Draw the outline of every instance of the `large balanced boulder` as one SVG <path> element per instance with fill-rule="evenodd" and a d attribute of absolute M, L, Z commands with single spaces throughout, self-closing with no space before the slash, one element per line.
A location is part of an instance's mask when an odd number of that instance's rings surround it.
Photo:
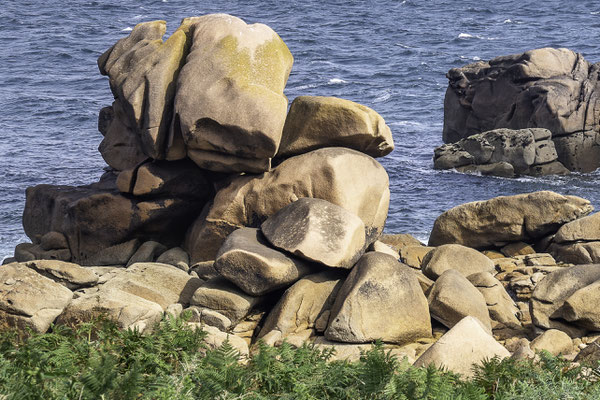
<path fill-rule="evenodd" d="M 499 128 L 519 129 L 532 128 L 545 128 L 551 131 L 558 155 L 558 159 L 568 170 L 591 171 L 600 166 L 599 125 L 600 116 L 597 111 L 598 95 L 598 73 L 600 66 L 590 64 L 579 54 L 567 49 L 543 48 L 481 62 L 450 70 L 447 75 L 449 82 L 444 104 L 444 121 L 443 138 L 446 143 L 455 142 L 471 135 Z"/>
<path fill-rule="evenodd" d="M 270 243 L 275 247 L 293 254 L 301 258 L 328 266 L 351 269 L 362 254 L 366 248 L 365 237 L 365 226 L 360 218 L 341 207 L 322 199 L 308 198 L 302 198 L 286 206 L 270 217 L 261 226 L 261 230 Z"/>
<path fill-rule="evenodd" d="M 417 367 L 427 366 L 432 364 L 439 368 L 444 368 L 467 377 L 472 377 L 474 373 L 473 366 L 480 365 L 483 361 L 488 360 L 494 357 L 505 358 L 510 356 L 510 352 L 495 340 L 477 318 L 469 316 L 464 318 L 445 334 L 419 357 L 413 365 Z"/>
<path fill-rule="evenodd" d="M 423 273 L 428 277 L 435 280 L 447 270 L 454 269 L 466 277 L 472 274 L 483 271 L 490 272 L 495 270 L 494 263 L 488 257 L 476 250 L 457 244 L 446 244 L 435 248 L 429 252 L 423 259 L 422 266 Z"/>
<path fill-rule="evenodd" d="M 190 19 L 192 40 L 189 54 L 178 78 L 174 106 L 175 120 L 173 129 L 179 131 L 172 134 L 182 136 L 187 148 L 188 156 L 202 168 L 225 172 L 260 172 L 269 170 L 271 157 L 275 156 L 279 146 L 286 115 L 288 101 L 283 92 L 293 64 L 293 57 L 282 39 L 268 26 L 261 24 L 248 25 L 239 18 L 223 14 L 214 14 Z"/>
<path fill-rule="evenodd" d="M 361 218 L 366 228 L 367 244 L 375 241 L 382 231 L 387 217 L 389 202 L 389 178 L 384 168 L 374 159 L 358 151 L 342 148 L 324 148 L 287 159 L 271 171 L 257 176 L 248 175 L 234 178 L 229 185 L 218 191 L 211 206 L 206 209 L 191 226 L 186 238 L 186 249 L 190 254 L 192 263 L 208 260 L 214 260 L 216 253 L 228 235 L 235 230 L 242 227 L 258 227 L 269 217 L 287 205 L 301 198 L 309 197 L 323 199 L 342 207 Z"/>
<path fill-rule="evenodd" d="M 114 175 L 108 174 L 104 179 L 92 185 L 76 187 L 66 186 L 39 185 L 27 189 L 23 223 L 24 230 L 34 243 L 38 243 L 43 235 L 52 231 L 61 232 L 67 238 L 72 256 L 72 261 L 82 265 L 90 265 L 95 258 L 103 258 L 99 254 L 105 249 L 135 239 L 158 241 L 169 246 L 179 245 L 191 220 L 198 214 L 211 192 L 208 190 L 199 197 L 190 196 L 180 197 L 162 196 L 150 198 L 138 198 L 121 195 L 117 189 Z"/>
<path fill-rule="evenodd" d="M 427 301 L 413 271 L 407 266 L 399 263 L 392 255 L 376 252 L 369 252 L 362 257 L 346 279 L 338 294 L 332 309 L 325 337 L 330 340 L 352 343 L 365 343 L 379 339 L 385 342 L 404 344 L 425 337 L 431 337 L 431 324 Z"/>
<path fill-rule="evenodd" d="M 566 303 L 564 302 L 579 290 L 600 280 L 600 264 L 582 265 L 560 269 L 549 274 L 537 284 L 532 294 L 530 302 L 530 311 L 533 323 L 537 326 L 548 329 L 556 326 L 555 322 L 550 318 Z"/>
<path fill-rule="evenodd" d="M 47 331 L 50 325 L 71 301 L 73 294 L 69 289 L 40 274 L 29 268 L 24 264 L 12 263 L 0 267 L 0 329 L 15 328 L 24 331 L 29 328 L 36 332 L 42 333 Z"/>
<path fill-rule="evenodd" d="M 312 271 L 310 264 L 291 255 L 272 249 L 260 231 L 255 228 L 241 228 L 230 234 L 217 254 L 214 267 L 220 275 L 224 277 L 252 296 L 259 296 L 292 284 L 303 276 Z"/>
<path fill-rule="evenodd" d="M 374 157 L 381 157 L 387 155 L 394 149 L 394 145 L 391 131 L 381 116 L 372 109 L 352 101 L 333 97 L 309 96 L 300 96 L 295 98 L 290 107 L 283 130 L 283 134 L 279 150 L 278 157 L 286 157 L 305 153 L 319 148 L 335 146 L 346 147 L 360 151 Z"/>
<path fill-rule="evenodd" d="M 318 320 L 328 315 L 345 277 L 344 271 L 331 269 L 319 273 L 306 276 L 289 287 L 267 317 L 258 337 L 274 341 L 283 340 L 291 334 L 298 333 L 308 329 L 314 329 Z"/>
<path fill-rule="evenodd" d="M 542 191 L 511 196 L 501 196 L 489 200 L 472 202 L 460 205 L 445 212 L 436 219 L 429 240 L 429 245 L 434 246 L 453 243 L 475 248 L 483 248 L 505 244 L 509 242 L 520 241 L 531 242 L 557 231 L 563 224 L 589 214 L 593 209 L 589 201 L 575 196 L 565 196 L 549 191 Z"/>
<path fill-rule="evenodd" d="M 551 139 L 552 134 L 548 129 L 533 128 L 520 130 L 498 129 L 470 136 L 455 143 L 445 144 L 435 149 L 434 158 L 434 169 L 456 169 L 461 172 L 479 172 L 485 175 L 498 175 L 508 177 L 520 175 L 529 175 L 568 174 L 569 170 L 559 162 L 554 143 Z"/>
<path fill-rule="evenodd" d="M 432 317 L 450 329 L 465 317 L 470 316 L 476 317 L 483 325 L 487 330 L 491 332 L 491 322 L 485 298 L 462 274 L 455 270 L 449 269 L 444 272 L 434 283 L 428 295 L 429 309 Z"/>

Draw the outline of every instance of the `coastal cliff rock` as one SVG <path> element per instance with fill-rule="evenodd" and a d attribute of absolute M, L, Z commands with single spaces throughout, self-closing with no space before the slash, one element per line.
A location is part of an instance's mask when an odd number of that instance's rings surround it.
<path fill-rule="evenodd" d="M 441 214 L 435 221 L 429 240 L 429 246 L 437 246 L 450 243 L 461 244 L 468 247 L 477 248 L 484 248 L 519 241 L 534 241 L 555 232 L 564 224 L 589 214 L 593 209 L 589 201 L 575 196 L 563 196 L 547 190 L 533 193 L 510 196 L 502 196 L 488 200 L 468 203 L 455 207 Z"/>
<path fill-rule="evenodd" d="M 453 143 L 472 135 L 500 128 L 516 129 L 545 128 L 551 131 L 559 162 L 571 171 L 590 172 L 600 167 L 600 115 L 597 110 L 600 93 L 598 80 L 599 64 L 590 64 L 583 56 L 568 49 L 542 48 L 520 54 L 498 57 L 487 62 L 483 61 L 450 70 L 447 75 L 449 83 L 444 102 L 444 117 L 443 140 L 447 143 Z"/>
<path fill-rule="evenodd" d="M 230 233 L 241 227 L 258 227 L 269 217 L 285 206 L 303 197 L 319 198 L 335 204 L 360 217 L 366 228 L 367 243 L 375 241 L 382 231 L 387 217 L 389 202 L 389 178 L 384 168 L 374 159 L 358 151 L 341 148 L 324 148 L 287 159 L 271 171 L 260 175 L 247 175 L 232 179 L 229 185 L 218 191 L 211 205 L 205 209 L 188 231 L 186 239 L 186 249 L 190 254 L 192 263 L 207 260 L 213 260 L 219 248 Z"/>
<path fill-rule="evenodd" d="M 460 172 L 478 172 L 484 175 L 494 175 L 508 177 L 512 177 L 520 175 L 531 175 L 568 174 L 569 170 L 559 162 L 554 143 L 550 138 L 552 133 L 546 129 L 534 128 L 517 130 L 498 129 L 470 136 L 455 143 L 442 145 L 434 150 L 434 169 L 455 169 Z"/>
<path fill-rule="evenodd" d="M 298 96 L 292 103 L 284 125 L 282 139 L 277 157 L 287 157 L 304 153 L 324 147 L 336 146 L 352 148 L 374 157 L 381 157 L 387 155 L 394 149 L 394 145 L 391 131 L 381 116 L 373 110 L 367 107 L 348 100 L 332 97 L 310 96 Z"/>

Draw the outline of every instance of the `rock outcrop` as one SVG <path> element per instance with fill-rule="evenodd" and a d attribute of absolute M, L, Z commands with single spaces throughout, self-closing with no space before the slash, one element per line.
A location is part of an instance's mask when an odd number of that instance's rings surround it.
<path fill-rule="evenodd" d="M 444 144 L 434 150 L 434 169 L 455 169 L 460 172 L 470 172 L 507 177 L 513 177 L 521 175 L 530 175 L 534 176 L 555 174 L 560 175 L 568 174 L 569 170 L 559 161 L 555 146 L 551 139 L 552 134 L 548 129 L 534 128 L 517 130 L 498 129 L 470 136 L 455 143 Z"/>
<path fill-rule="evenodd" d="M 444 102 L 444 117 L 443 140 L 447 143 L 452 143 L 476 134 L 499 128 L 517 129 L 544 128 L 551 131 L 559 162 L 572 171 L 588 172 L 600 167 L 600 115 L 597 110 L 599 97 L 598 78 L 599 64 L 590 64 L 582 55 L 567 49 L 542 48 L 519 54 L 494 58 L 488 62 L 483 61 L 450 70 L 447 75 L 449 83 Z"/>

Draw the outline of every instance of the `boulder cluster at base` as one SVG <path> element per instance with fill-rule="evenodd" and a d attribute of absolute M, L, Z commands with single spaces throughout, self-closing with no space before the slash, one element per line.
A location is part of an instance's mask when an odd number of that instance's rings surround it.
<path fill-rule="evenodd" d="M 335 348 L 334 359 L 354 360 L 375 341 L 381 340 L 389 351 L 419 366 L 433 364 L 471 377 L 472 365 L 495 356 L 525 358 L 542 349 L 575 360 L 600 358 L 600 234 L 600 217 L 586 199 L 544 191 L 466 203 L 444 212 L 436 220 L 427 246 L 407 233 L 383 234 L 390 201 L 389 176 L 376 159 L 393 151 L 392 133 L 381 116 L 371 109 L 348 100 L 331 97 L 299 96 L 289 106 L 284 90 L 294 59 L 282 39 L 265 24 L 248 25 L 237 17 L 219 14 L 186 18 L 165 42 L 165 21 L 142 22 L 98 58 L 99 71 L 107 77 L 115 102 L 100 111 L 98 126 L 104 138 L 98 148 L 108 166 L 98 182 L 79 187 L 40 185 L 27 189 L 23 226 L 32 243 L 20 243 L 0 269 L 0 329 L 46 332 L 56 325 L 76 326 L 105 314 L 122 328 L 149 332 L 164 315 L 186 313 L 189 325 L 206 330 L 208 343 L 216 347 L 227 340 L 245 356 L 261 341 L 269 345 L 314 343 L 317 348 Z M 459 142 L 436 150 L 436 167 L 499 171 L 506 176 L 592 170 L 597 167 L 598 119 L 592 105 L 563 118 L 561 96 L 590 104 L 595 101 L 595 68 L 568 50 L 543 49 L 450 71 L 451 86 L 446 97 L 445 139 Z M 513 103 L 501 103 L 477 84 L 493 75 L 500 92 L 514 91 Z M 568 79 L 578 83 L 581 96 L 570 96 Z M 535 104 L 544 104 L 526 114 L 525 105 L 536 95 Z M 542 90 L 544 82 L 564 88 L 550 92 Z M 483 103 L 499 111 L 497 117 L 491 118 Z M 543 113 L 555 109 L 560 119 Z"/>

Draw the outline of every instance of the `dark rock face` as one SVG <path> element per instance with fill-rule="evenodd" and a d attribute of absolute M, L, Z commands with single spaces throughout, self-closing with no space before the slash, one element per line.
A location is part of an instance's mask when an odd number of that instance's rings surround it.
<path fill-rule="evenodd" d="M 96 253 L 103 249 L 136 238 L 144 240 L 155 240 L 168 245 L 178 245 L 182 240 L 186 229 L 193 219 L 199 212 L 211 193 L 207 191 L 204 197 L 174 197 L 134 198 L 120 194 L 116 187 L 114 175 L 109 174 L 98 183 L 80 187 L 40 185 L 27 189 L 27 196 L 23 219 L 24 230 L 34 243 L 38 243 L 43 235 L 52 231 L 61 232 L 67 239 L 72 255 L 72 261 L 86 266 Z"/>
<path fill-rule="evenodd" d="M 586 172 L 594 170 L 600 166 L 600 134 L 598 101 L 599 97 L 598 80 L 599 64 L 591 64 L 579 54 L 567 49 L 544 48 L 528 51 L 521 54 L 499 57 L 486 62 L 480 62 L 460 68 L 451 69 L 448 73 L 449 84 L 445 98 L 445 113 L 443 135 L 444 142 L 451 143 L 475 134 L 499 128 L 519 129 L 532 128 L 545 128 L 551 131 L 560 162 L 569 170 Z"/>

